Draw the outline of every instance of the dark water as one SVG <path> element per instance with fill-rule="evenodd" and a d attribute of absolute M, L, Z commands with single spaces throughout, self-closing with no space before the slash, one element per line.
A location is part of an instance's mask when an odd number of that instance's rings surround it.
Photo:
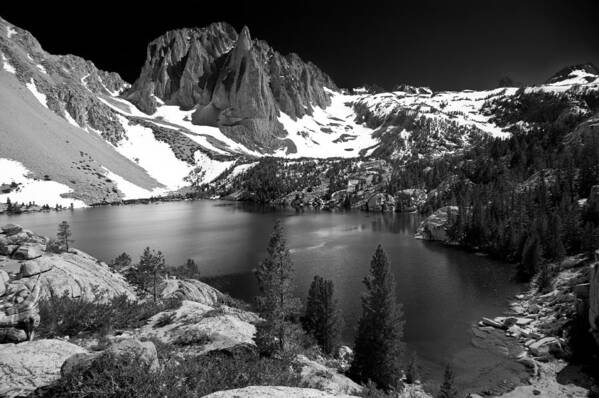
<path fill-rule="evenodd" d="M 58 213 L 38 213 L 16 216 L 0 216 L 0 223 L 15 222 L 44 235 L 54 236 L 59 221 L 66 220 L 71 224 L 75 246 L 107 262 L 125 250 L 136 260 L 145 246 L 161 250 L 170 264 L 181 264 L 188 258 L 192 258 L 200 265 L 203 275 L 209 277 L 224 276 L 219 287 L 234 296 L 251 302 L 256 290 L 251 272 L 263 257 L 269 236 L 276 218 L 282 218 L 295 265 L 299 297 L 304 297 L 313 276 L 319 274 L 334 281 L 337 298 L 342 308 L 346 326 L 344 337 L 349 343 L 360 312 L 360 294 L 363 288 L 362 280 L 367 272 L 371 256 L 379 243 L 383 244 L 394 268 L 398 287 L 398 296 L 404 306 L 406 322 L 405 339 L 410 349 L 416 352 L 424 377 L 438 378 L 445 363 L 452 363 L 461 386 L 467 389 L 476 384 L 480 372 L 493 379 L 495 371 L 501 377 L 503 363 L 494 356 L 473 348 L 471 326 L 483 316 L 501 314 L 506 308 L 507 300 L 522 288 L 511 280 L 512 271 L 510 266 L 485 257 L 412 238 L 419 221 L 413 214 L 371 215 L 361 212 L 332 213 L 324 212 L 265 211 L 235 203 L 212 201 L 197 201 L 115 207 L 92 208 Z"/>

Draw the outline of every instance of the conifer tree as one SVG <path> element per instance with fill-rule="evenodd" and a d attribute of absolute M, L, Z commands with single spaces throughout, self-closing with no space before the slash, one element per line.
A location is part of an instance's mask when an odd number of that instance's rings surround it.
<path fill-rule="evenodd" d="M 358 382 L 365 383 L 370 380 L 376 383 L 378 387 L 387 390 L 400 387 L 401 383 L 400 357 L 402 350 L 402 342 L 404 322 L 402 308 L 396 298 L 396 286 L 393 274 L 386 254 L 380 244 L 372 259 L 368 276 L 363 280 L 367 290 L 362 297 L 362 315 L 359 321 L 354 347 L 354 358 L 350 370 L 350 375 Z"/>
<path fill-rule="evenodd" d="M 67 253 L 69 250 L 69 243 L 70 243 L 74 242 L 69 238 L 73 235 L 70 229 L 70 226 L 67 221 L 63 221 L 58 225 L 57 239 L 66 249 Z"/>
<path fill-rule="evenodd" d="M 315 276 L 311 284 L 308 295 L 305 315 L 303 319 L 304 330 L 315 338 L 319 345 L 326 354 L 332 354 L 337 347 L 339 338 L 340 328 L 340 319 L 337 307 L 337 303 L 334 299 L 334 286 L 332 280 L 326 280 L 319 276 Z"/>
<path fill-rule="evenodd" d="M 267 248 L 267 256 L 260 264 L 256 272 L 260 294 L 257 298 L 258 310 L 264 321 L 258 328 L 256 336 L 256 342 L 263 354 L 273 354 L 277 352 L 285 352 L 293 342 L 294 336 L 299 328 L 291 322 L 293 316 L 297 314 L 300 304 L 299 300 L 294 295 L 294 277 L 293 266 L 284 235 L 284 229 L 280 220 L 277 220 Z"/>
<path fill-rule="evenodd" d="M 448 364 L 445 369 L 443 382 L 437 395 L 437 398 L 458 398 L 458 393 L 455 387 L 455 383 L 453 371 Z"/>
<path fill-rule="evenodd" d="M 116 257 L 109 265 L 112 269 L 118 272 L 120 272 L 130 267 L 132 262 L 132 260 L 130 256 L 125 252 L 123 252 L 123 253 Z"/>
<path fill-rule="evenodd" d="M 132 267 L 127 276 L 128 280 L 140 290 L 140 291 L 152 294 L 155 303 L 157 300 L 157 288 L 160 281 L 160 277 L 165 273 L 165 260 L 163 254 L 159 251 L 155 251 L 147 247 L 146 247 L 139 261 L 139 263 Z"/>

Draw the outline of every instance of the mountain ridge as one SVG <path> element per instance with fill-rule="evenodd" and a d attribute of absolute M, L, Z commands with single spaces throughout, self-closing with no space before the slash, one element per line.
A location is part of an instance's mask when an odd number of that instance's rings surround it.
<path fill-rule="evenodd" d="M 434 91 L 420 87 L 399 84 L 393 92 L 370 93 L 366 90 L 340 90 L 328 75 L 311 62 L 305 62 L 296 54 L 281 55 L 263 40 L 252 39 L 247 26 L 239 34 L 229 23 L 215 23 L 203 28 L 187 28 L 168 31 L 148 44 L 146 61 L 138 78 L 131 86 L 116 73 L 99 70 L 92 62 L 73 55 L 53 55 L 44 51 L 37 40 L 28 32 L 0 19 L 0 82 L 4 95 L 1 99 L 5 113 L 0 120 L 0 132 L 4 143 L 0 149 L 0 160 L 5 159 L 12 166 L 0 174 L 0 184 L 22 183 L 16 191 L 0 194 L 0 200 L 35 201 L 41 204 L 67 203 L 71 197 L 78 206 L 160 195 L 186 188 L 193 181 L 198 184 L 210 183 L 227 170 L 242 169 L 262 157 L 270 156 L 293 159 L 308 158 L 390 159 L 395 161 L 412 157 L 436 157 L 466 149 L 485 136 L 506 137 L 533 127 L 511 109 L 535 93 L 564 97 L 568 105 L 563 119 L 594 112 L 586 105 L 585 98 L 599 90 L 599 76 L 575 66 L 562 70 L 562 80 L 538 86 L 521 88 L 512 87 L 483 91 Z M 46 182 L 58 183 L 61 188 L 48 196 L 39 193 Z M 510 123 L 505 122 L 505 107 L 511 108 Z M 23 125 L 14 115 L 30 115 Z"/>

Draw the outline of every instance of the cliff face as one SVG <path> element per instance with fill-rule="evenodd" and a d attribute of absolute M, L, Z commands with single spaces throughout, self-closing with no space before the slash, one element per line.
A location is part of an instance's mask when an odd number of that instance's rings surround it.
<path fill-rule="evenodd" d="M 158 104 L 156 98 L 169 105 L 176 105 L 187 110 L 195 109 L 191 120 L 194 124 L 218 127 L 229 137 L 253 149 L 272 151 L 288 145 L 282 138 L 286 134 L 278 120 L 280 110 L 294 119 L 313 114 L 313 106 L 327 107 L 330 103 L 330 99 L 324 88 L 337 88 L 332 80 L 313 64 L 304 62 L 295 54 L 284 56 L 272 49 L 266 42 L 252 39 L 247 26 L 238 35 L 233 27 L 225 23 L 216 23 L 202 29 L 184 29 L 171 31 L 151 42 L 147 51 L 147 59 L 140 76 L 124 96 L 147 114 L 155 113 Z"/>

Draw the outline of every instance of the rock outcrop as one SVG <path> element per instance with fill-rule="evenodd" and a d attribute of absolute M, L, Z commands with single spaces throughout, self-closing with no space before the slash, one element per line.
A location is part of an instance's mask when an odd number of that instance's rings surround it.
<path fill-rule="evenodd" d="M 136 296 L 133 289 L 120 274 L 115 273 L 104 263 L 87 254 L 76 249 L 72 249 L 68 252 L 56 253 L 47 251 L 46 245 L 49 241 L 47 237 L 40 236 L 17 225 L 10 224 L 3 227 L 0 236 L 0 270 L 12 276 L 10 284 L 14 290 L 22 286 L 30 290 L 32 289 L 32 277 L 39 275 L 40 298 L 61 295 L 66 291 L 71 297 L 81 297 L 87 300 L 100 300 L 116 296 L 125 295 L 133 300 Z"/>
<path fill-rule="evenodd" d="M 191 301 L 210 306 L 215 306 L 219 303 L 223 296 L 221 292 L 205 283 L 194 279 L 187 279 L 183 280 L 179 279 L 165 279 L 161 285 L 160 290 L 160 297 L 164 299 L 175 298 L 181 300 Z"/>
<path fill-rule="evenodd" d="M 194 109 L 192 122 L 198 125 L 217 126 L 227 135 L 251 149 L 272 151 L 288 145 L 287 141 L 278 139 L 286 135 L 277 119 L 281 110 L 293 119 L 312 114 L 314 106 L 326 107 L 331 101 L 324 88 L 337 88 L 331 79 L 313 64 L 302 61 L 296 54 L 284 56 L 275 51 L 265 42 L 252 39 L 247 26 L 238 34 L 233 27 L 225 23 L 215 23 L 203 28 L 171 30 L 148 45 L 146 61 L 139 78 L 125 94 L 126 98 L 138 106 L 143 111 L 151 115 L 157 108 L 157 99 L 169 105 L 177 105 L 186 110 Z"/>
<path fill-rule="evenodd" d="M 214 307 L 191 301 L 183 301 L 181 307 L 173 311 L 162 312 L 150 318 L 147 325 L 141 328 L 137 334 L 144 338 L 156 338 L 162 342 L 169 343 L 182 347 L 187 347 L 196 354 L 202 354 L 213 350 L 226 349 L 242 344 L 254 345 L 253 337 L 256 331 L 255 324 L 259 321 L 259 317 L 254 313 L 245 311 L 222 305 Z"/>
<path fill-rule="evenodd" d="M 310 388 L 289 387 L 275 386 L 252 386 L 248 387 L 216 392 L 205 396 L 205 398 L 252 398 L 256 397 L 271 398 L 348 398 L 357 398 L 354 396 L 343 394 L 337 395 Z"/>
<path fill-rule="evenodd" d="M 451 226 L 452 220 L 454 220 L 458 213 L 458 206 L 446 206 L 437 210 L 423 221 L 421 223 L 416 234 L 416 238 L 428 240 L 440 241 L 446 243 L 451 243 L 448 235 L 448 231 Z"/>
<path fill-rule="evenodd" d="M 315 361 L 309 359 L 303 355 L 299 355 L 295 360 L 302 366 L 300 375 L 303 383 L 308 387 L 315 388 L 332 394 L 339 395 L 347 394 L 352 395 L 361 395 L 362 387 L 347 377 L 339 373 L 335 369 L 331 369 L 324 365 Z"/>
<path fill-rule="evenodd" d="M 67 358 L 75 354 L 85 354 L 86 350 L 76 345 L 60 340 L 38 340 L 19 344 L 0 344 L 0 397 L 14 397 L 27 395 L 39 387 L 50 384 L 59 378 L 61 366 Z"/>

